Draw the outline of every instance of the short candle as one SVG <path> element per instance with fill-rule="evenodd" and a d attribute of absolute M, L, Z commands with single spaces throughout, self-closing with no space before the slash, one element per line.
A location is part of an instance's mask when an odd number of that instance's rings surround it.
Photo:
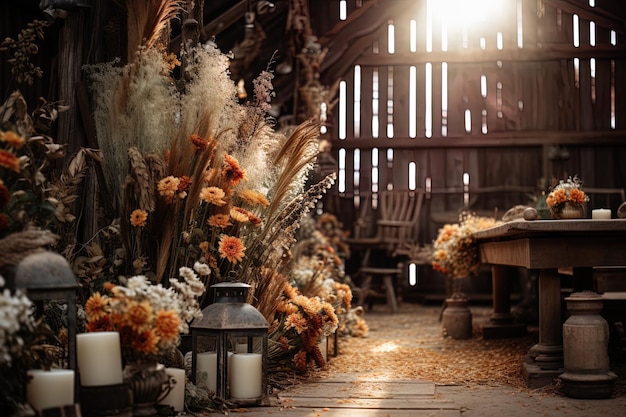
<path fill-rule="evenodd" d="M 54 369 L 50 370 L 28 370 L 27 375 L 32 378 L 28 381 L 26 392 L 26 399 L 31 406 L 40 413 L 44 409 L 60 407 L 74 404 L 74 384 L 75 374 L 73 370 L 63 369 Z"/>
<path fill-rule="evenodd" d="M 81 386 L 101 386 L 114 385 L 123 383 L 123 373 L 119 333 L 115 332 L 93 332 L 91 333 L 83 333 L 77 335 L 77 359 L 80 376 Z"/>
<path fill-rule="evenodd" d="M 604 209 L 600 208 L 602 209 L 593 209 L 592 212 L 592 219 L 611 219 L 611 210 L 609 209 Z"/>
<path fill-rule="evenodd" d="M 185 380 L 185 370 L 177 368 L 165 368 L 166 372 L 170 380 L 170 390 L 166 397 L 161 400 L 158 404 L 171 406 L 176 412 L 184 411 Z"/>

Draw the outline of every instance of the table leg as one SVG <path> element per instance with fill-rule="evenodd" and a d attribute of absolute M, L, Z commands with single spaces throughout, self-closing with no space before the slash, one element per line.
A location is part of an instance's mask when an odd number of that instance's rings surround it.
<path fill-rule="evenodd" d="M 528 385 L 533 388 L 550 384 L 556 376 L 563 372 L 563 345 L 562 338 L 560 276 L 556 269 L 546 269 L 540 271 L 539 280 L 539 343 L 533 346 L 529 351 L 530 362 L 524 364 L 524 374 Z"/>
<path fill-rule="evenodd" d="M 524 336 L 526 333 L 526 325 L 519 323 L 515 323 L 511 312 L 510 289 L 510 277 L 516 269 L 505 266 L 492 266 L 492 295 L 493 311 L 490 317 L 490 322 L 483 326 L 483 338 L 488 339 Z"/>

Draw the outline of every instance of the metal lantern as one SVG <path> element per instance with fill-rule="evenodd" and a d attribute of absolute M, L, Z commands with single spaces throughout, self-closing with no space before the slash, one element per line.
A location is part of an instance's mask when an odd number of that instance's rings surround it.
<path fill-rule="evenodd" d="M 214 293 L 214 302 L 202 310 L 202 318 L 194 320 L 190 326 L 192 341 L 192 368 L 191 379 L 197 386 L 204 386 L 215 392 L 216 398 L 243 405 L 260 404 L 267 392 L 267 380 L 268 322 L 260 312 L 246 301 L 250 285 L 244 283 L 224 282 L 210 286 Z M 204 380 L 204 372 L 208 378 Z"/>
<path fill-rule="evenodd" d="M 75 371 L 77 367 L 76 356 L 77 310 L 76 302 L 78 286 L 75 276 L 65 258 L 57 253 L 45 251 L 47 252 L 39 252 L 26 256 L 17 266 L 15 272 L 15 288 L 24 290 L 28 298 L 36 304 L 39 314 L 43 314 L 43 301 L 64 301 L 67 305 L 68 353 L 67 359 L 69 368 Z"/>

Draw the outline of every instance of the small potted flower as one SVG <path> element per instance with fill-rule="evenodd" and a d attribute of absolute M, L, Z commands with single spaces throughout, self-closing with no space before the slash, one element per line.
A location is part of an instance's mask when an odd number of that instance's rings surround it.
<path fill-rule="evenodd" d="M 477 274 L 480 267 L 478 248 L 473 237 L 474 232 L 496 225 L 498 221 L 493 218 L 479 216 L 466 212 L 462 212 L 457 223 L 444 225 L 439 231 L 438 238 L 434 241 L 432 263 L 433 269 L 443 274 L 452 281 L 452 292 L 446 300 L 446 308 L 443 313 L 442 318 L 444 333 L 448 336 L 455 339 L 469 339 L 472 335 L 472 315 L 467 306 L 468 298 L 460 289 L 461 280 Z"/>
<path fill-rule="evenodd" d="M 589 200 L 588 196 L 582 189 L 582 181 L 576 176 L 570 177 L 566 180 L 560 180 L 558 184 L 554 185 L 551 190 L 546 199 L 546 203 L 550 211 L 552 218 L 557 219 L 569 219 L 584 218 L 586 214 L 586 204 Z"/>

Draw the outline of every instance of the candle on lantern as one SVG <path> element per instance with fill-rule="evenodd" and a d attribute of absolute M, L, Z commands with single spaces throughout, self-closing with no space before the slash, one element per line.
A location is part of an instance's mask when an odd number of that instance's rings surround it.
<path fill-rule="evenodd" d="M 55 408 L 74 404 L 74 382 L 75 374 L 73 370 L 63 369 L 53 369 L 51 370 L 28 370 L 27 373 L 30 379 L 26 388 L 26 398 L 29 404 L 40 414 L 43 409 Z"/>
<path fill-rule="evenodd" d="M 593 209 L 592 212 L 592 219 L 611 219 L 611 211 L 610 209 L 606 209 L 600 208 L 602 209 Z"/>
<path fill-rule="evenodd" d="M 170 391 L 158 404 L 171 406 L 176 412 L 184 411 L 185 380 L 185 370 L 177 368 L 165 368 L 166 372 L 170 380 Z"/>
<path fill-rule="evenodd" d="M 231 359 L 231 375 L 232 377 L 230 386 L 231 392 L 231 397 L 238 399 L 253 399 L 262 397 L 262 355 L 254 353 L 239 353 L 233 355 Z"/>
<path fill-rule="evenodd" d="M 85 333 L 77 335 L 77 355 L 81 384 L 83 386 L 101 386 L 121 384 L 123 381 L 123 373 L 119 333 L 115 332 L 95 332 L 91 333 Z"/>

